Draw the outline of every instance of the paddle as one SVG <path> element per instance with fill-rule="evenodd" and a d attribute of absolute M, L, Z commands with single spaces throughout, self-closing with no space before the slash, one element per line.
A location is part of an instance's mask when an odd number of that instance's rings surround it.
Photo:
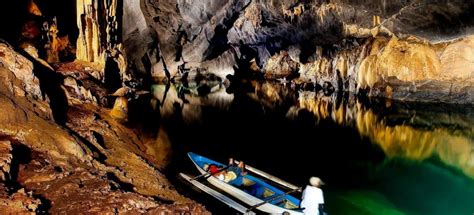
<path fill-rule="evenodd" d="M 245 165 L 245 169 L 249 171 L 250 172 L 254 173 L 267 179 L 280 185 L 290 189 L 298 189 L 298 186 L 294 185 L 268 173 L 262 171 L 251 166 L 247 164 Z M 234 161 L 237 165 L 241 162 L 239 161 Z"/>
<path fill-rule="evenodd" d="M 282 197 L 295 192 L 300 191 L 301 191 L 302 188 L 296 188 L 298 189 L 294 189 L 287 192 L 271 198 L 267 200 L 253 206 L 247 209 L 247 212 L 249 212 L 265 204 Z"/>
<path fill-rule="evenodd" d="M 204 177 L 210 176 L 211 174 L 210 172 L 206 172 L 206 173 L 196 176 L 195 177 L 190 180 L 192 181 L 197 180 Z M 229 167 L 230 169 L 230 165 L 228 166 L 226 166 L 218 169 L 218 171 L 212 174 L 216 174 L 228 169 Z"/>

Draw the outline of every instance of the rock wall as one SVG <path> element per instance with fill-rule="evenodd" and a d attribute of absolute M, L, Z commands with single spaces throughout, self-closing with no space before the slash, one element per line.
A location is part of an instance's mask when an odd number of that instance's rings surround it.
<path fill-rule="evenodd" d="M 102 80 L 106 79 L 107 73 L 109 69 L 115 70 L 110 72 L 119 74 L 123 82 L 129 79 L 126 74 L 126 62 L 123 53 L 123 48 L 121 35 L 123 7 L 122 1 L 114 0 L 77 0 L 77 25 L 79 29 L 79 35 L 77 40 L 76 55 L 77 60 L 91 63 L 104 72 L 95 78 Z M 115 65 L 107 65 L 108 61 Z"/>
<path fill-rule="evenodd" d="M 281 70 L 273 69 L 285 64 L 278 61 L 281 50 L 287 52 L 293 61 L 299 63 L 300 81 L 309 81 L 338 90 L 347 91 L 404 100 L 434 101 L 464 103 L 473 102 L 472 75 L 469 65 L 470 59 L 469 45 L 462 51 L 452 51 L 460 46 L 452 44 L 469 42 L 470 26 L 474 25 L 474 20 L 468 16 L 468 11 L 474 4 L 467 1 L 450 2 L 416 1 L 372 1 L 343 0 L 323 1 L 202 1 L 198 3 L 183 1 L 152 1 L 142 0 L 142 7 L 147 23 L 154 28 L 157 34 L 161 53 L 172 76 L 178 71 L 177 67 L 185 61 L 189 66 L 202 67 L 221 76 L 234 73 L 237 67 L 239 73 L 249 69 L 264 72 L 266 77 L 281 78 Z M 153 68 L 155 76 L 165 76 L 162 62 L 157 62 Z M 294 71 L 283 73 L 294 76 Z M 291 63 L 287 58 L 280 58 Z"/>
<path fill-rule="evenodd" d="M 114 119 L 109 110 L 98 105 L 99 101 L 92 99 L 107 89 L 100 81 L 92 85 L 87 81 L 91 71 L 80 64 L 63 66 L 57 71 L 42 64 L 32 57 L 26 58 L 13 50 L 10 46 L 0 43 L 0 126 L 0 208 L 2 212 L 30 214 L 39 213 L 96 213 L 100 214 L 117 213 L 144 213 L 159 214 L 166 213 L 179 214 L 186 213 L 209 214 L 203 207 L 182 196 L 177 192 L 159 169 L 163 167 L 156 156 L 158 150 L 147 144 L 159 144 L 156 135 L 143 135 L 123 125 Z"/>
<path fill-rule="evenodd" d="M 153 28 L 149 26 L 142 11 L 142 0 L 130 0 L 123 2 L 123 14 L 122 35 L 124 47 L 128 64 L 128 68 L 136 81 L 146 86 L 151 82 L 151 78 L 152 66 L 158 63 L 160 60 L 159 46 L 157 34 Z"/>
<path fill-rule="evenodd" d="M 350 40 L 343 43 L 338 47 L 325 48 L 319 47 L 314 61 L 300 66 L 300 80 L 315 83 L 321 86 L 328 85 L 340 90 L 358 93 L 362 92 L 372 96 L 389 98 L 408 101 L 425 101 L 455 103 L 474 103 L 474 75 L 471 63 L 472 37 L 468 37 L 454 41 L 434 44 L 414 37 L 402 39 L 395 37 L 390 38 L 378 37 L 361 40 Z"/>

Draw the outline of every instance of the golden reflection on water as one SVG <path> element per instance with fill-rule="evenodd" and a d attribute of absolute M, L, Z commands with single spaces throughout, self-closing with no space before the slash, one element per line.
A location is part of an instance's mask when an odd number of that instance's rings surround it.
<path fill-rule="evenodd" d="M 408 123 L 397 125 L 387 124 L 388 116 L 382 116 L 375 114 L 373 110 L 364 106 L 354 98 L 350 99 L 345 104 L 337 105 L 335 97 L 325 97 L 317 96 L 313 93 L 301 93 L 299 99 L 299 108 L 307 109 L 311 112 L 319 119 L 331 120 L 343 126 L 352 126 L 357 129 L 361 136 L 367 137 L 374 143 L 380 146 L 387 156 L 390 158 L 398 157 L 421 161 L 436 156 L 444 163 L 460 170 L 469 177 L 474 178 L 474 143 L 472 138 L 473 132 L 473 125 L 461 132 L 454 131 L 444 127 L 426 129 L 413 126 Z"/>
<path fill-rule="evenodd" d="M 471 115 L 460 112 L 452 113 L 434 113 L 421 109 L 415 109 L 414 119 L 394 120 L 397 114 L 381 114 L 374 109 L 375 106 L 389 108 L 395 103 L 390 101 L 369 107 L 352 96 L 340 101 L 334 96 L 317 95 L 313 92 L 300 92 L 298 97 L 294 97 L 290 89 L 279 84 L 263 83 L 254 83 L 255 91 L 246 95 L 265 107 L 274 108 L 285 107 L 284 102 L 295 104 L 288 111 L 287 117 L 298 113 L 298 109 L 305 109 L 313 113 L 317 121 L 322 120 L 330 120 L 341 126 L 351 127 L 357 130 L 361 136 L 380 146 L 388 158 L 393 158 L 397 157 L 421 161 L 435 157 L 445 164 L 461 171 L 469 177 L 474 178 L 474 120 Z M 190 123 L 200 121 L 203 117 L 203 107 L 210 106 L 224 111 L 229 108 L 234 101 L 234 94 L 228 94 L 223 87 L 219 87 L 205 97 L 201 97 L 192 92 L 180 97 L 178 87 L 173 85 L 168 88 L 163 85 L 155 85 L 153 92 L 160 103 L 160 110 L 162 117 L 174 120 L 177 114 L 184 123 Z"/>
<path fill-rule="evenodd" d="M 191 89 L 191 92 L 184 94 L 184 97 L 179 97 L 179 86 L 172 85 L 168 87 L 164 85 L 155 85 L 153 89 L 154 96 L 160 101 L 159 108 L 162 118 L 168 119 L 178 114 L 186 124 L 198 121 L 202 118 L 202 107 L 209 106 L 222 110 L 228 109 L 234 98 L 234 95 L 226 92 L 224 87 L 216 87 L 212 93 L 204 97 L 197 96 Z"/>

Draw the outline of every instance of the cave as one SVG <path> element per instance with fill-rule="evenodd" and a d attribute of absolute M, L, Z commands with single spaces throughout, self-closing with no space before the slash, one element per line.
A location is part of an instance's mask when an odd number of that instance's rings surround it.
<path fill-rule="evenodd" d="M 474 214 L 474 53 L 474 1 L 385 0 L 224 0 L 220 1 L 152 0 L 16 0 L 1 2 L 0 59 L 0 212 L 8 214 L 107 214 L 111 213 L 156 214 L 418 214 Z"/>

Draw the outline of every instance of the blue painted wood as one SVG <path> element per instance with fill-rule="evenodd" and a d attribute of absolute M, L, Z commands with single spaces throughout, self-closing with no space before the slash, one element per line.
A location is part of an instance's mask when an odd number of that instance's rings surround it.
<path fill-rule="evenodd" d="M 300 200 L 288 194 L 282 195 L 286 192 L 269 184 L 260 178 L 256 177 L 249 173 L 243 176 L 239 175 L 237 179 L 231 181 L 228 183 L 246 192 L 247 193 L 264 201 L 270 199 L 275 196 L 281 195 L 282 197 L 274 200 L 269 203 L 282 207 L 284 206 L 286 200 L 297 206 L 300 204 Z M 199 167 L 203 169 L 206 164 L 209 165 L 213 164 L 222 167 L 226 166 L 226 165 L 197 154 L 190 152 L 189 151 L 188 155 Z M 242 183 L 244 179 L 246 179 L 255 182 L 255 184 L 248 186 L 243 186 Z M 263 197 L 265 190 L 269 191 L 274 194 L 270 196 Z"/>

